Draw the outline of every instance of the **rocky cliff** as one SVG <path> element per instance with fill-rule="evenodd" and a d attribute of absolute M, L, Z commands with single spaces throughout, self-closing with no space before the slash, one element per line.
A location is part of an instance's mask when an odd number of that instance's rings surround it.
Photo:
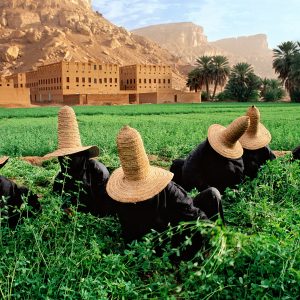
<path fill-rule="evenodd" d="M 223 39 L 215 42 L 208 42 L 206 36 L 204 35 L 203 28 L 195 24 L 185 22 L 187 23 L 177 23 L 156 25 L 133 30 L 134 33 L 144 36 L 156 42 L 175 55 L 179 55 L 186 64 L 194 65 L 196 58 L 202 55 L 224 55 L 228 57 L 231 65 L 235 64 L 238 62 L 247 62 L 252 64 L 257 74 L 263 77 L 275 77 L 272 67 L 272 52 L 268 47 L 267 36 L 263 34 L 234 38 Z"/>
<path fill-rule="evenodd" d="M 118 27 L 103 18 L 100 12 L 93 11 L 91 7 L 91 0 L 1 0 L 0 5 L 0 74 L 7 75 L 13 72 L 26 71 L 42 63 L 49 63 L 61 60 L 70 60 L 87 61 L 98 60 L 104 62 L 116 63 L 121 65 L 137 63 L 169 64 L 173 66 L 180 61 L 177 57 L 150 40 L 127 31 L 123 27 Z M 185 79 L 175 70 L 174 81 L 176 87 L 184 87 Z"/>

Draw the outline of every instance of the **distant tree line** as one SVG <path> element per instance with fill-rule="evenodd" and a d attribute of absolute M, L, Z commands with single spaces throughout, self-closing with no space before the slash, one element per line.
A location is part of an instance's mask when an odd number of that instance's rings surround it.
<path fill-rule="evenodd" d="M 250 64 L 242 62 L 237 64 L 230 68 L 228 60 L 225 56 L 218 55 L 216 56 L 201 56 L 196 61 L 197 66 L 188 75 L 187 81 L 186 85 L 193 91 L 197 92 L 201 89 L 203 100 L 234 100 L 242 102 L 254 100 L 261 98 L 266 101 L 274 101 L 282 99 L 285 95 L 284 86 L 293 102 L 300 102 L 300 42 L 285 42 L 278 46 L 278 49 L 273 49 L 274 56 L 273 65 L 276 74 L 278 74 L 278 79 L 273 79 L 261 78 L 254 73 L 254 69 Z M 216 93 L 218 86 L 225 89 L 217 95 Z"/>

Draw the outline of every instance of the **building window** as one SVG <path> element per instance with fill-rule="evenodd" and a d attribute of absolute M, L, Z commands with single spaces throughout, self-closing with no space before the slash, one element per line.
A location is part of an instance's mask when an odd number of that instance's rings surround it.
<path fill-rule="evenodd" d="M 94 84 L 97 84 L 97 80 L 98 79 L 94 78 Z"/>
<path fill-rule="evenodd" d="M 168 84 L 170 84 L 170 79 L 168 79 Z"/>
<path fill-rule="evenodd" d="M 88 78 L 88 83 L 91 83 L 91 77 Z"/>
<path fill-rule="evenodd" d="M 109 78 L 109 82 L 112 83 L 112 78 Z"/>
<path fill-rule="evenodd" d="M 142 82 L 140 78 L 139 81 L 140 85 Z"/>
<path fill-rule="evenodd" d="M 156 79 L 154 79 L 154 83 L 156 83 Z"/>
<path fill-rule="evenodd" d="M 70 78 L 68 77 L 66 77 L 66 82 L 70 82 Z M 52 82 L 51 81 L 51 83 L 52 83 Z"/>
<path fill-rule="evenodd" d="M 130 79 L 130 84 L 132 84 L 132 79 Z"/>
<path fill-rule="evenodd" d="M 158 83 L 160 84 L 161 83 L 161 79 L 158 79 Z"/>
<path fill-rule="evenodd" d="M 102 70 L 102 65 L 99 65 L 99 70 Z"/>
<path fill-rule="evenodd" d="M 97 70 L 97 65 L 94 65 L 94 70 Z"/>
<path fill-rule="evenodd" d="M 99 78 L 99 83 L 102 84 L 102 80 L 103 79 Z"/>
<path fill-rule="evenodd" d="M 76 83 L 79 83 L 79 77 L 76 77 Z"/>
<path fill-rule="evenodd" d="M 147 79 L 144 79 L 144 83 L 147 83 L 146 80 Z"/>
<path fill-rule="evenodd" d="M 163 79 L 163 83 L 165 84 L 165 79 Z"/>
<path fill-rule="evenodd" d="M 85 83 L 85 77 L 82 77 L 82 82 Z"/>
<path fill-rule="evenodd" d="M 151 79 L 149 79 L 149 84 L 151 84 Z"/>

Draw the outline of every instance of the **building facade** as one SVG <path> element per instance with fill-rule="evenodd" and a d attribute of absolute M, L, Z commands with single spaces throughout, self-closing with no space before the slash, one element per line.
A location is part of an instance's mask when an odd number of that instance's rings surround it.
<path fill-rule="evenodd" d="M 89 104 L 96 105 L 126 104 L 133 103 L 137 104 L 142 103 L 151 103 L 200 102 L 198 94 L 190 93 L 186 93 L 172 89 L 172 70 L 170 66 L 164 65 L 146 65 L 138 64 L 126 66 L 119 66 L 115 64 L 108 64 L 96 62 L 70 62 L 63 61 L 55 63 L 41 66 L 34 70 L 24 73 L 15 74 L 8 77 L 14 88 L 25 87 L 30 88 L 30 100 L 32 104 L 54 104 L 85 105 Z"/>
<path fill-rule="evenodd" d="M 26 73 L 26 86 L 31 90 L 31 101 L 39 103 L 64 103 L 64 95 L 76 95 L 99 94 L 115 94 L 119 92 L 119 66 L 115 64 L 86 63 L 78 62 L 66 62 L 63 61 L 38 67 L 37 70 L 31 71 Z"/>
<path fill-rule="evenodd" d="M 164 65 L 146 65 L 137 64 L 133 65 L 125 66 L 120 67 L 120 90 L 130 90 L 135 91 L 139 93 L 144 93 L 164 91 L 172 89 L 172 70 L 170 66 Z"/>

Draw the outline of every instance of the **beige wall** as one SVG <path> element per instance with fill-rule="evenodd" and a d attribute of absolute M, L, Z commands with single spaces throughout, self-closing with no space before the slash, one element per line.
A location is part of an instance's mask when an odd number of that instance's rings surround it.
<path fill-rule="evenodd" d="M 80 95 L 76 94 L 78 95 L 64 95 L 63 98 L 63 103 L 69 105 L 114 105 L 129 104 L 129 95 L 127 94 L 92 94 Z"/>
<path fill-rule="evenodd" d="M 25 88 L 19 88 L 3 87 L 4 86 L 0 87 L 0 106 L 11 107 L 17 106 L 18 107 L 26 107 L 30 106 L 30 93 L 29 89 Z"/>

